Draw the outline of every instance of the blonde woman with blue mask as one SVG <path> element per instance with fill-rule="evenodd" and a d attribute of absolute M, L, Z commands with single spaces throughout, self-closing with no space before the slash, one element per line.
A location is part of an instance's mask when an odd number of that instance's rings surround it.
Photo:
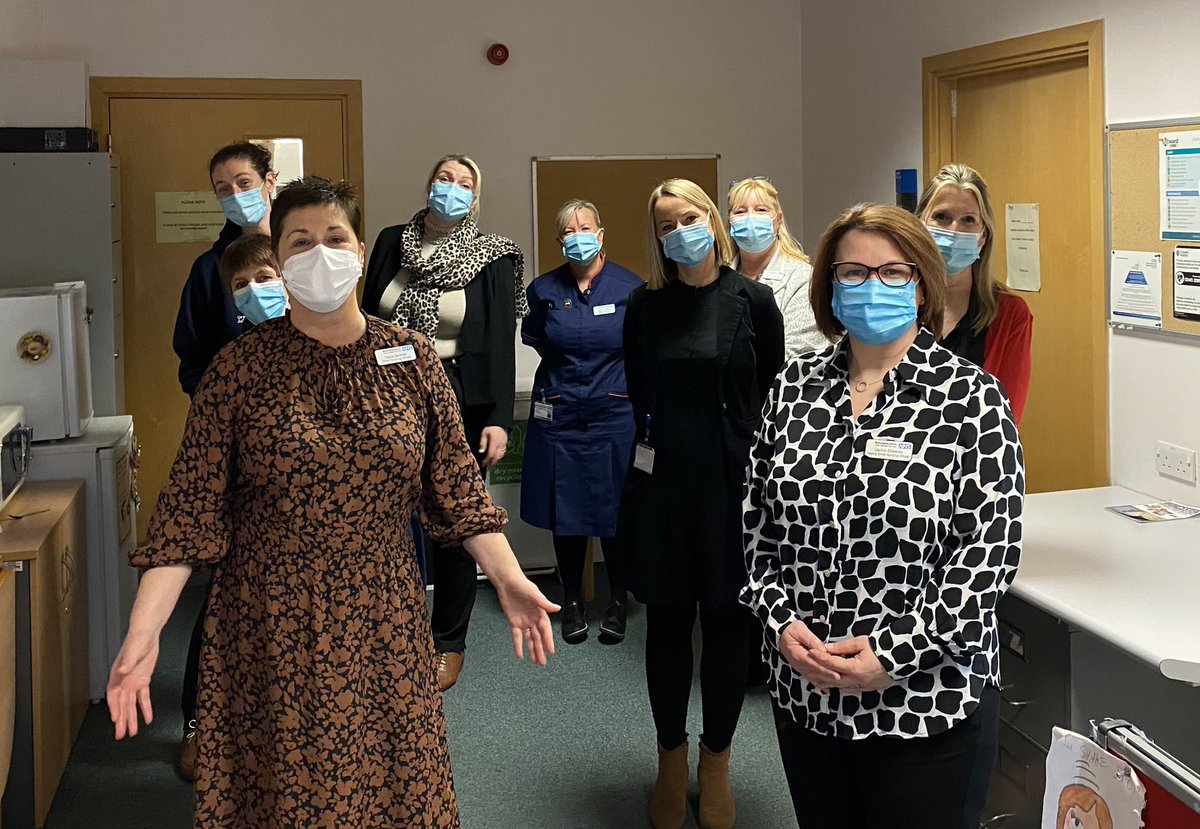
<path fill-rule="evenodd" d="M 809 298 L 809 288 L 812 270 L 807 256 L 788 228 L 777 190 L 768 178 L 754 177 L 733 182 L 728 193 L 730 235 L 738 251 L 732 267 L 744 276 L 770 288 L 784 320 L 786 357 L 791 358 L 807 352 L 824 349 L 830 343 L 817 327 Z"/>

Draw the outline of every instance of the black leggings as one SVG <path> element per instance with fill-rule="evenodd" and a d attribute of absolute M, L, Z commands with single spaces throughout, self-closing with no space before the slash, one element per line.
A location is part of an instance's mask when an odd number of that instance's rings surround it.
<path fill-rule="evenodd" d="M 586 555 L 587 536 L 563 536 L 555 534 L 552 539 L 560 576 L 564 591 L 564 604 L 580 600 Z M 620 556 L 619 544 L 616 538 L 610 537 L 601 539 L 611 597 L 616 600 L 625 598 L 626 589 Z"/>
<path fill-rule="evenodd" d="M 999 690 L 988 686 L 973 713 L 946 732 L 925 738 L 871 737 L 855 741 L 815 734 L 774 705 L 777 736 L 791 797 L 800 829 L 840 829 L 853 826 L 862 829 L 977 829 L 983 811 L 987 781 L 994 758 L 998 728 Z"/>
<path fill-rule="evenodd" d="M 719 753 L 730 745 L 739 719 L 745 692 L 747 665 L 747 625 L 750 619 L 749 610 L 735 602 L 728 602 L 712 608 L 700 607 L 701 639 L 701 694 L 703 713 L 703 743 L 711 751 Z M 692 634 L 697 612 L 696 602 L 646 605 L 647 633 L 646 658 L 647 687 L 659 743 L 667 750 L 673 750 L 687 740 L 686 721 L 693 674 Z"/>
<path fill-rule="evenodd" d="M 443 546 L 426 535 L 426 566 L 430 570 L 434 590 L 430 625 L 435 648 L 438 652 L 464 652 L 469 623 L 476 597 L 478 582 L 476 563 L 461 545 Z M 487 407 L 463 405 L 463 387 L 457 357 L 442 362 L 459 405 L 465 432 L 470 449 L 482 466 L 482 458 L 477 451 L 486 422 Z"/>

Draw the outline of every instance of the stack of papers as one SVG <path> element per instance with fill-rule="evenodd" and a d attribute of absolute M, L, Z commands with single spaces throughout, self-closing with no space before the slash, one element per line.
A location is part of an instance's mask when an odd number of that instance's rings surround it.
<path fill-rule="evenodd" d="M 1171 501 L 1153 503 L 1120 505 L 1106 507 L 1110 510 L 1140 523 L 1148 523 L 1192 518 L 1200 514 L 1200 508 L 1190 506 Z"/>

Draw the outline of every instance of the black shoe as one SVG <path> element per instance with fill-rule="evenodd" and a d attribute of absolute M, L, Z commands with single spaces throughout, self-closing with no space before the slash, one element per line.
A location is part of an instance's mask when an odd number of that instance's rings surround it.
<path fill-rule="evenodd" d="M 573 601 L 564 605 L 560 613 L 560 620 L 562 637 L 568 644 L 578 644 L 586 640 L 588 636 L 588 625 L 582 603 L 578 601 Z"/>
<path fill-rule="evenodd" d="M 601 623 L 600 642 L 604 644 L 617 644 L 623 641 L 626 635 L 627 603 L 626 599 L 614 599 L 608 608 Z"/>

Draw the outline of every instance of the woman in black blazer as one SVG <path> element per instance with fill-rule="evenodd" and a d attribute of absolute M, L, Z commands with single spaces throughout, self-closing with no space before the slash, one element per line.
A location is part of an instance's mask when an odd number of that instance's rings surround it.
<path fill-rule="evenodd" d="M 685 822 L 688 769 L 686 721 L 692 674 L 692 631 L 698 607 L 702 630 L 701 681 L 704 729 L 700 742 L 698 823 L 704 829 L 733 826 L 735 814 L 728 776 L 729 748 L 740 713 L 746 680 L 749 614 L 736 601 L 747 578 L 741 538 L 742 491 L 750 445 L 760 422 L 763 401 L 784 361 L 783 321 L 770 289 L 746 279 L 729 268 L 733 247 L 711 199 L 697 184 L 675 178 L 654 189 L 648 206 L 654 243 L 649 283 L 631 294 L 624 327 L 625 372 L 637 426 L 634 458 L 622 497 L 619 533 L 629 552 L 633 593 L 647 608 L 647 686 L 659 742 L 659 771 L 649 810 L 654 827 L 676 829 Z"/>
<path fill-rule="evenodd" d="M 515 335 L 517 319 L 529 313 L 523 285 L 523 255 L 515 243 L 504 237 L 481 233 L 475 225 L 479 204 L 481 174 L 478 165 L 467 156 L 455 155 L 439 159 L 428 179 L 427 207 L 415 214 L 409 223 L 383 229 L 373 246 L 366 274 L 362 307 L 365 312 L 431 337 L 458 399 L 469 444 L 484 470 L 504 456 L 513 414 L 515 382 Z M 467 630 L 476 592 L 476 564 L 461 546 L 446 547 L 430 542 L 435 592 L 431 624 L 435 647 L 439 685 L 443 692 L 455 684 L 463 663 Z"/>

